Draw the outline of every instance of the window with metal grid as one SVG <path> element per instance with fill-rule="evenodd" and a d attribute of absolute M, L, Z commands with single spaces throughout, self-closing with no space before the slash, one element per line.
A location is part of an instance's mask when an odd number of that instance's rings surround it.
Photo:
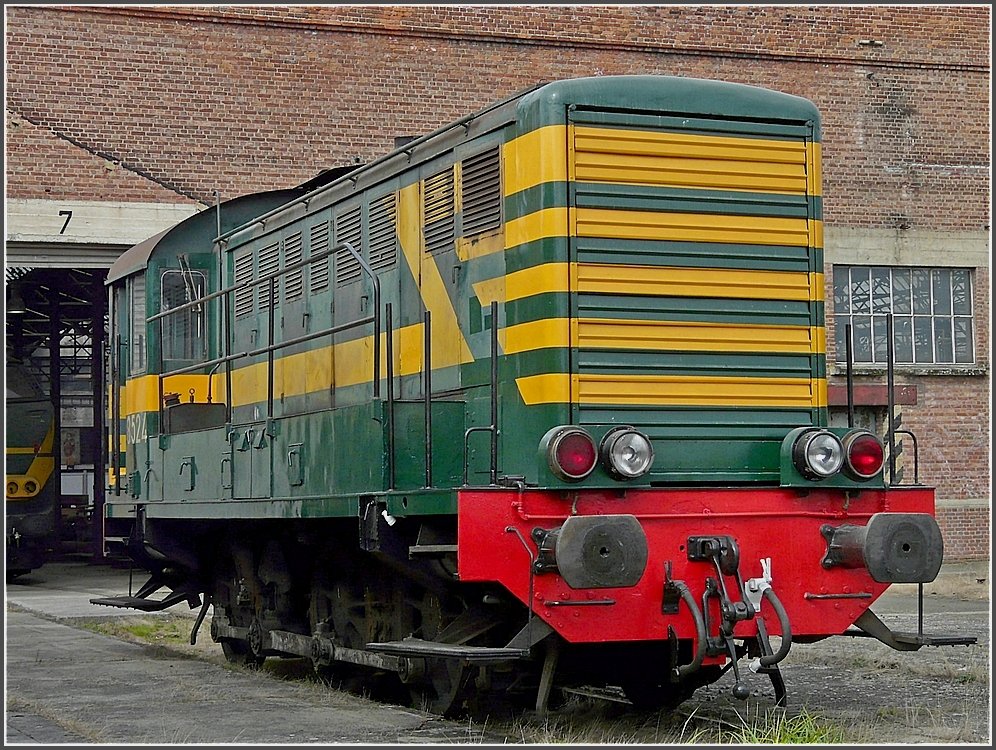
<path fill-rule="evenodd" d="M 833 270 L 836 361 L 845 362 L 846 325 L 852 326 L 853 359 L 856 364 L 885 364 L 887 360 L 887 315 L 893 315 L 895 363 L 900 364 L 966 365 L 975 363 L 973 281 L 970 269 L 913 267 L 835 266 Z"/>

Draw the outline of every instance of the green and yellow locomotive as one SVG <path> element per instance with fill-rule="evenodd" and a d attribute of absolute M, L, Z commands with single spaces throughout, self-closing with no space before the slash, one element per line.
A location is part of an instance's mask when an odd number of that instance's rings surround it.
<path fill-rule="evenodd" d="M 901 648 L 921 646 L 891 634 L 867 608 L 891 583 L 932 581 L 943 556 L 930 488 L 886 486 L 882 440 L 865 430 L 829 427 L 826 390 L 819 115 L 809 100 L 748 86 L 685 78 L 636 76 L 575 79 L 538 86 L 318 185 L 239 198 L 201 213 L 126 253 L 110 271 L 114 381 L 108 408 L 123 437 L 114 461 L 108 516 L 132 524 L 128 549 L 153 577 L 137 595 L 96 601 L 153 610 L 181 602 L 213 609 L 210 632 L 231 660 L 256 665 L 269 655 L 308 655 L 318 668 L 391 680 L 443 714 L 493 694 L 524 698 L 542 709 L 559 685 L 615 685 L 640 706 L 674 703 L 733 668 L 738 696 L 748 692 L 737 662 L 748 655 L 785 699 L 777 664 L 792 644 L 842 634 L 854 625 Z"/>

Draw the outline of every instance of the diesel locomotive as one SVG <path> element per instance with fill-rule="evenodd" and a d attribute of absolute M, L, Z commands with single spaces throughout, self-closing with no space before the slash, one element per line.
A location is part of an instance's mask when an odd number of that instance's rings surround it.
<path fill-rule="evenodd" d="M 868 608 L 891 584 L 933 581 L 944 554 L 931 488 L 886 482 L 884 440 L 866 429 L 830 426 L 827 402 L 819 112 L 804 98 L 744 85 L 666 76 L 607 76 L 544 83 L 408 143 L 364 166 L 344 168 L 310 184 L 221 202 L 124 253 L 110 270 L 111 344 L 109 415 L 118 432 L 111 453 L 108 521 L 128 524 L 128 552 L 151 576 L 140 590 L 94 603 L 151 610 L 182 604 L 200 609 L 191 639 L 210 612 L 210 633 L 230 661 L 253 666 L 272 656 L 308 656 L 319 671 L 394 685 L 437 713 L 452 714 L 495 695 L 545 710 L 557 688 L 612 685 L 640 706 L 674 705 L 733 669 L 736 695 L 746 697 L 753 671 L 769 677 L 781 704 L 786 690 L 777 666 L 792 645 L 843 634 L 871 635 L 903 651 L 953 640 L 890 631 Z"/>
<path fill-rule="evenodd" d="M 50 400 L 27 393 L 8 392 L 5 401 L 5 472 L 6 480 L 5 503 L 5 574 L 8 581 L 16 578 L 42 566 L 50 556 L 50 548 L 57 543 L 57 513 L 61 513 L 60 498 L 54 482 L 54 428 L 53 409 Z"/>

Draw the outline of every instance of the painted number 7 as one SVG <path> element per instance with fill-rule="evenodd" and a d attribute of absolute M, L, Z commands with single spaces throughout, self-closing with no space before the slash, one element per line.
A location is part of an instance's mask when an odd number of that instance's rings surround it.
<path fill-rule="evenodd" d="M 59 217 L 66 216 L 65 221 L 59 235 L 64 234 L 69 224 L 73 214 L 72 210 L 62 210 L 58 212 Z"/>

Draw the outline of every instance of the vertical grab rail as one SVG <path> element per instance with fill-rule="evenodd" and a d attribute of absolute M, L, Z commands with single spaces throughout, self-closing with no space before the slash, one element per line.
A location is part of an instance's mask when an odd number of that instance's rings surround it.
<path fill-rule="evenodd" d="M 120 463 L 121 429 L 120 422 L 121 418 L 120 389 L 121 355 L 122 341 L 120 333 L 115 333 L 114 350 L 111 360 L 111 382 L 112 426 L 110 432 L 113 436 L 112 455 L 112 469 L 114 473 L 114 494 L 119 497 L 121 493 L 121 467 Z M 116 308 L 113 314 L 117 315 Z"/>
<path fill-rule="evenodd" d="M 889 485 L 895 485 L 895 414 L 894 391 L 894 362 L 893 339 L 893 316 L 890 312 L 886 317 L 887 376 L 887 414 L 888 424 L 887 433 L 889 452 Z"/>
<path fill-rule="evenodd" d="M 231 352 L 231 302 L 230 293 L 226 293 L 222 296 L 223 306 L 224 328 L 225 326 L 222 355 L 225 359 L 225 369 L 226 389 L 225 393 L 226 411 L 226 424 L 231 424 L 233 417 L 233 407 L 231 395 L 232 387 L 232 361 L 230 356 Z"/>
<path fill-rule="evenodd" d="M 268 280 L 268 320 L 267 375 L 267 416 L 268 420 L 273 418 L 274 360 L 275 312 L 275 276 L 270 276 Z"/>
<path fill-rule="evenodd" d="M 854 428 L 854 394 L 853 390 L 854 386 L 853 375 L 853 353 L 852 326 L 849 322 L 845 327 L 845 345 L 846 367 L 846 387 L 848 428 Z"/>
<path fill-rule="evenodd" d="M 385 313 L 386 340 L 385 344 L 386 348 L 387 370 L 386 376 L 387 396 L 387 422 L 386 426 L 387 440 L 387 459 L 388 489 L 393 490 L 395 486 L 394 443 L 394 367 L 393 344 L 393 309 L 391 303 L 387 303 Z M 376 341 L 375 349 L 379 351 L 379 337 Z"/>
<path fill-rule="evenodd" d="M 490 427 L 491 433 L 490 478 L 491 485 L 497 485 L 498 441 L 498 394 L 497 390 L 498 386 L 498 308 L 497 301 L 491 301 L 491 384 L 491 423 Z"/>
<path fill-rule="evenodd" d="M 427 309 L 424 313 L 424 354 L 423 358 L 424 380 L 424 402 L 425 456 L 425 488 L 432 488 L 432 416 L 431 411 L 432 395 L 431 328 L 431 312 Z"/>
<path fill-rule="evenodd" d="M 464 435 L 463 478 L 463 485 L 468 486 L 469 470 L 469 437 L 473 432 L 489 431 L 491 434 L 489 471 L 491 487 L 497 485 L 498 433 L 498 353 L 497 312 L 498 306 L 496 301 L 492 301 L 490 308 L 491 312 L 491 357 L 490 380 L 490 414 L 491 424 L 486 426 L 475 426 L 466 429 Z"/>

